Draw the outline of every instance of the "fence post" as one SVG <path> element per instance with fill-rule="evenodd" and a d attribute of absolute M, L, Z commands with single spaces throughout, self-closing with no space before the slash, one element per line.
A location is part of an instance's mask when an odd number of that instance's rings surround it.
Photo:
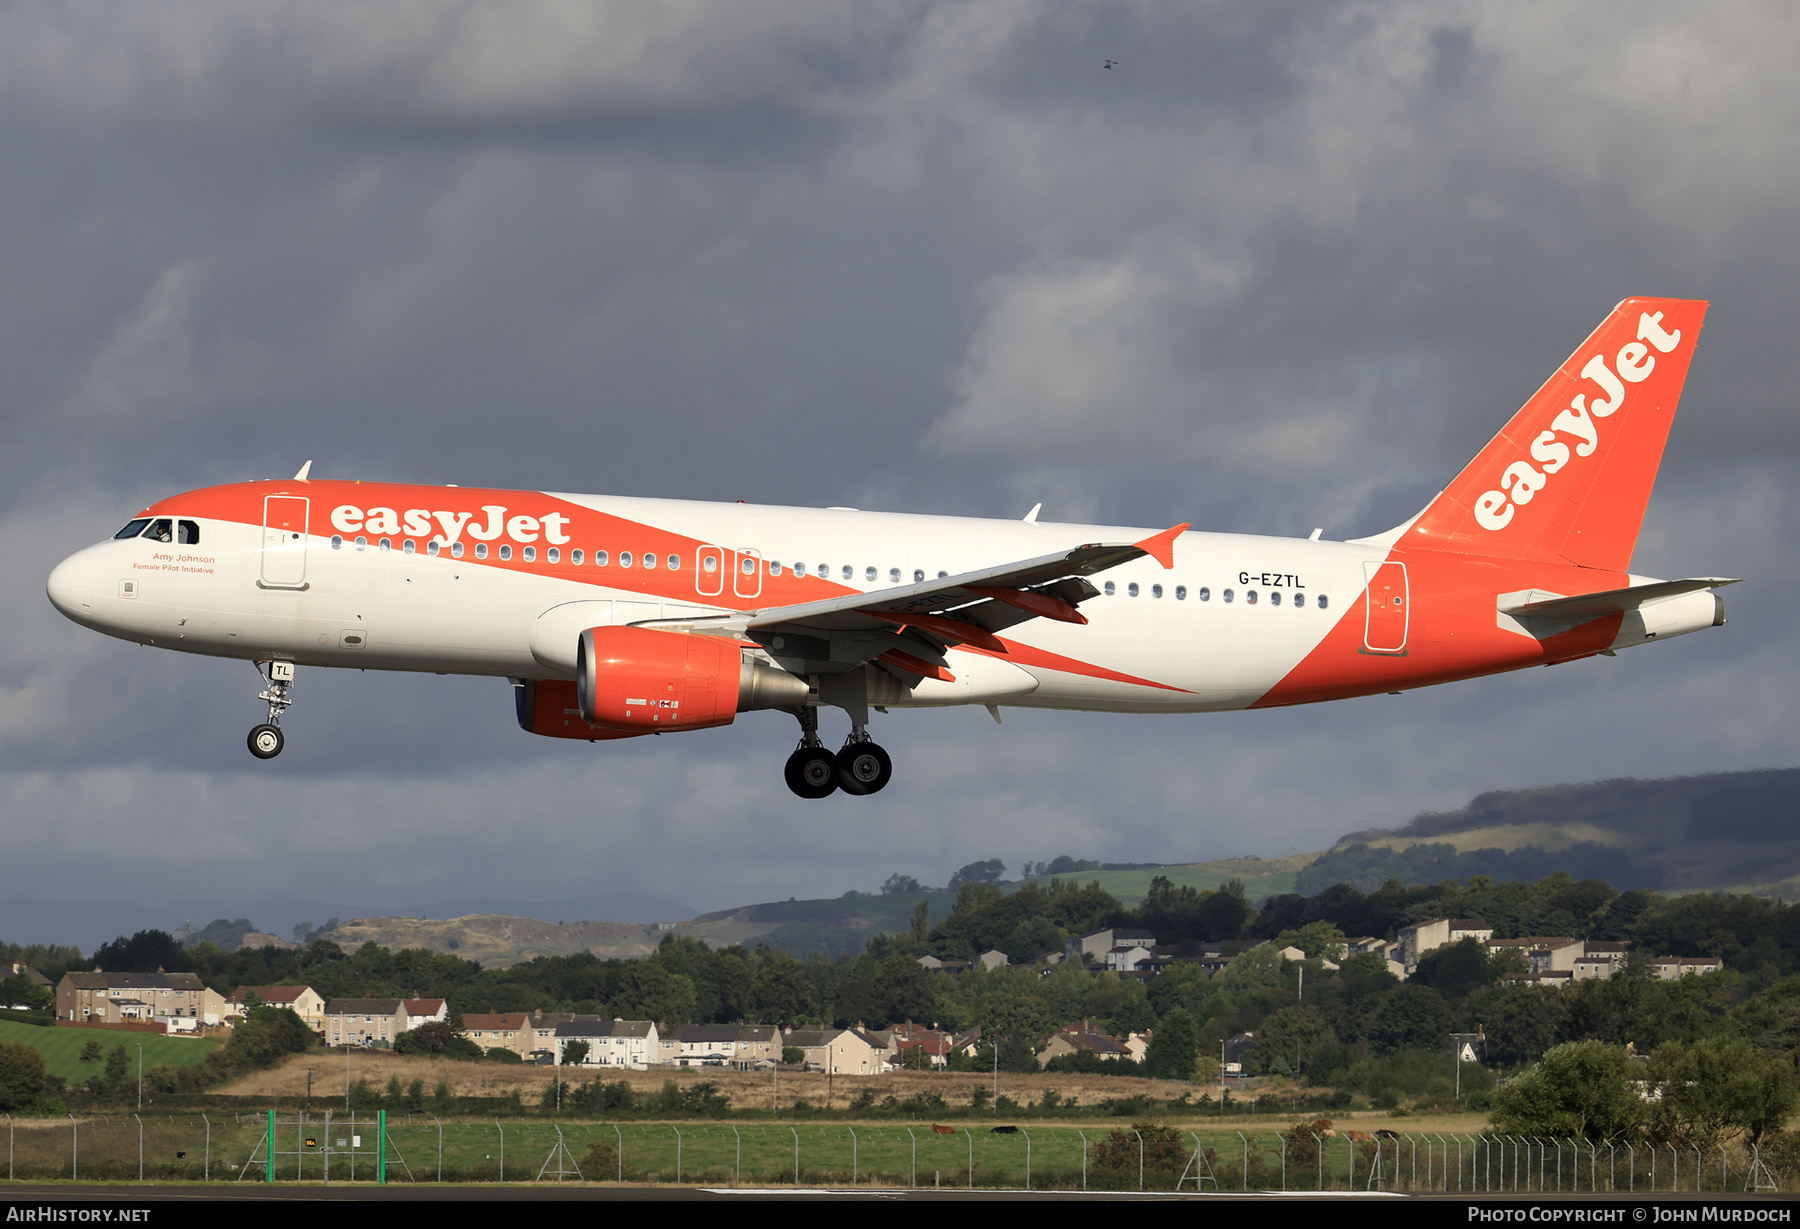
<path fill-rule="evenodd" d="M 1285 1192 L 1287 1188 L 1286 1157 L 1286 1138 L 1279 1132 L 1274 1132 L 1281 1150 L 1281 1179 L 1282 1185 L 1281 1189 Z"/>
<path fill-rule="evenodd" d="M 1139 1191 L 1145 1190 L 1144 1181 L 1145 1147 L 1141 1132 L 1134 1131 L 1134 1134 L 1137 1136 L 1140 1148 L 1140 1174 Z"/>
<path fill-rule="evenodd" d="M 438 1150 L 437 1181 L 442 1184 L 443 1178 L 442 1174 L 443 1162 L 443 1127 L 440 1119 L 435 1115 L 431 1115 L 437 1125 L 438 1137 Z"/>
<path fill-rule="evenodd" d="M 144 1181 L 144 1168 L 145 1162 L 143 1125 L 140 1114 L 134 1114 L 134 1118 L 137 1120 L 139 1140 L 139 1182 Z"/>
<path fill-rule="evenodd" d="M 265 1135 L 265 1184 L 273 1184 L 275 1180 L 276 1111 L 272 1107 L 267 1111 Z"/>
<path fill-rule="evenodd" d="M 1032 1143 L 1029 1133 L 1021 1128 L 1021 1133 L 1025 1135 L 1027 1146 L 1027 1154 L 1025 1172 L 1025 1188 L 1027 1192 L 1031 1189 L 1031 1177 Z"/>
<path fill-rule="evenodd" d="M 1082 1140 L 1082 1189 L 1085 1193 L 1088 1188 L 1087 1170 L 1088 1166 L 1088 1142 L 1083 1131 L 1077 1131 Z"/>
<path fill-rule="evenodd" d="M 387 1137 L 386 1127 L 387 1111 L 383 1109 L 378 1111 L 377 1126 L 377 1142 L 378 1146 L 377 1165 L 377 1185 L 385 1185 L 386 1179 L 386 1161 L 385 1157 Z"/>
<path fill-rule="evenodd" d="M 796 1128 L 790 1127 L 794 1137 L 794 1181 L 797 1189 L 800 1181 L 800 1143 Z"/>
<path fill-rule="evenodd" d="M 911 1127 L 907 1127 L 908 1133 L 911 1140 L 911 1175 L 909 1181 L 909 1188 L 917 1189 L 917 1180 L 916 1151 L 917 1139 Z M 798 1175 L 796 1171 L 796 1183 L 798 1183 Z"/>
<path fill-rule="evenodd" d="M 1315 1141 L 1315 1145 L 1318 1161 L 1318 1190 L 1324 1191 L 1324 1158 L 1325 1150 L 1323 1141 L 1317 1133 L 1309 1131 Z"/>
<path fill-rule="evenodd" d="M 1248 1172 L 1249 1168 L 1248 1143 L 1247 1138 L 1242 1131 L 1237 1131 L 1243 1146 L 1243 1156 L 1240 1186 L 1243 1191 L 1248 1192 Z"/>
<path fill-rule="evenodd" d="M 618 1155 L 617 1159 L 618 1169 L 618 1182 L 622 1187 L 623 1177 L 623 1156 L 624 1150 L 622 1132 L 616 1123 L 614 1125 L 616 1135 L 618 1139 Z"/>
<path fill-rule="evenodd" d="M 504 1183 L 504 1153 L 505 1141 L 503 1125 L 496 1118 L 496 1128 L 500 1138 L 499 1151 L 499 1182 Z"/>
<path fill-rule="evenodd" d="M 733 1128 L 736 1147 L 734 1169 L 733 1187 L 736 1188 L 741 1185 L 741 1133 L 734 1124 Z"/>
<path fill-rule="evenodd" d="M 683 1168 L 682 1164 L 683 1156 L 683 1141 L 679 1127 L 671 1124 L 671 1128 L 675 1134 L 677 1139 L 677 1185 L 681 1184 Z"/>

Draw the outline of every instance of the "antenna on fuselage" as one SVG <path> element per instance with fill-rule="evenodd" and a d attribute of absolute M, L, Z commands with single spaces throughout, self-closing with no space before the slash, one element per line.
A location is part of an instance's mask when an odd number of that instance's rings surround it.
<path fill-rule="evenodd" d="M 302 465 L 296 474 L 294 480 L 299 481 L 304 481 L 308 479 L 309 472 L 313 461 L 310 459 Z"/>
<path fill-rule="evenodd" d="M 1023 519 L 1024 523 L 1035 524 L 1043 503 L 1040 502 L 1035 504 L 1031 510 L 1027 513 Z"/>

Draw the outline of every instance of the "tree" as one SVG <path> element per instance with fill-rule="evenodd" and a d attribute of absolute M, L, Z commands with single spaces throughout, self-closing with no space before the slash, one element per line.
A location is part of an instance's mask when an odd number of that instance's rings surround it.
<path fill-rule="evenodd" d="M 1778 1130 L 1795 1108 L 1798 1093 L 1792 1070 L 1787 1060 L 1764 1056 L 1742 1038 L 1707 1037 L 1686 1048 L 1671 1042 L 1657 1048 L 1651 1059 L 1649 1077 L 1661 1094 L 1650 1111 L 1649 1130 L 1654 1141 L 1707 1151 L 1739 1135 L 1756 1145 L 1772 1130 Z"/>
<path fill-rule="evenodd" d="M 40 1052 L 34 1046 L 0 1042 L 0 1111 L 9 1112 L 28 1109 L 41 1099 L 45 1090 L 46 1072 Z"/>
<path fill-rule="evenodd" d="M 996 858 L 967 864 L 952 875 L 948 884 L 948 891 L 959 891 L 965 884 L 994 884 L 1000 881 L 1005 871 L 1005 863 L 1001 860 Z"/>
<path fill-rule="evenodd" d="M 1143 1062 L 1144 1074 L 1154 1078 L 1188 1081 L 1193 1078 L 1199 1042 L 1199 1029 L 1193 1017 L 1184 1009 L 1176 1008 L 1157 1024 Z"/>
<path fill-rule="evenodd" d="M 575 1040 L 566 1044 L 563 1051 L 562 1059 L 563 1065 L 580 1065 L 585 1061 L 589 1053 L 590 1047 L 588 1042 L 583 1040 Z"/>
<path fill-rule="evenodd" d="M 89 1039 L 83 1046 L 79 1053 L 79 1061 L 84 1063 L 97 1062 L 101 1061 L 104 1053 L 102 1045 L 98 1039 Z"/>
<path fill-rule="evenodd" d="M 890 876 L 881 886 L 880 891 L 884 894 L 916 893 L 922 890 L 920 883 L 916 878 L 896 872 Z"/>
<path fill-rule="evenodd" d="M 128 939 L 122 936 L 96 950 L 93 962 L 104 972 L 154 972 L 162 968 L 180 968 L 187 961 L 182 946 L 174 937 L 161 930 L 147 929 L 138 932 Z"/>
<path fill-rule="evenodd" d="M 1381 998 L 1368 1024 L 1368 1038 L 1377 1053 L 1390 1054 L 1402 1049 L 1431 1049 L 1441 1047 L 1451 1029 L 1451 1014 L 1441 995 L 1433 989 L 1408 981 Z"/>
<path fill-rule="evenodd" d="M 108 1053 L 102 1075 L 96 1078 L 96 1082 L 102 1082 L 106 1091 L 115 1091 L 125 1083 L 129 1074 L 130 1058 L 124 1046 L 121 1042 Z"/>
<path fill-rule="evenodd" d="M 1310 959 L 1322 958 L 1337 961 L 1344 957 L 1346 950 L 1346 936 L 1336 924 L 1326 921 L 1314 921 L 1300 927 L 1281 931 L 1272 942 L 1276 948 L 1291 946 L 1298 948 Z"/>
<path fill-rule="evenodd" d="M 1644 1102 L 1633 1086 L 1632 1060 L 1624 1048 L 1590 1040 L 1564 1044 L 1551 1049 L 1537 1066 L 1507 1082 L 1496 1096 L 1491 1121 L 1495 1130 L 1511 1135 L 1574 1138 L 1596 1141 L 1618 1141 L 1636 1133 L 1644 1114 Z"/>

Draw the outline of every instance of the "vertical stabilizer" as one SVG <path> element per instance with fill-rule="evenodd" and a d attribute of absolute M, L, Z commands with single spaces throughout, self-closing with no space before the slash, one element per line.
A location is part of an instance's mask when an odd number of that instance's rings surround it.
<path fill-rule="evenodd" d="M 1514 558 L 1556 560 L 1619 571 L 1627 570 L 1708 304 L 1704 301 L 1634 298 L 1622 302 L 1446 489 L 1400 534 L 1399 545 Z"/>

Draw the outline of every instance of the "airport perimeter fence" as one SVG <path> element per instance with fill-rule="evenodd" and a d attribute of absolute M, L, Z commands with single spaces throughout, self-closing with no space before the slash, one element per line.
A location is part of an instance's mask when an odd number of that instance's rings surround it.
<path fill-rule="evenodd" d="M 701 1124 L 581 1122 L 536 1119 L 445 1122 L 430 1114 L 258 1112 L 221 1115 L 130 1114 L 110 1117 L 7 1118 L 5 1177 L 11 1181 L 334 1183 L 552 1183 L 1102 1190 L 1263 1191 L 1335 1190 L 1468 1193 L 1613 1193 L 1774 1191 L 1793 1184 L 1754 1148 L 1692 1149 L 1510 1136 L 1210 1129 L 1155 1129 L 1051 1126 L 989 1128 L 935 1125 Z"/>

